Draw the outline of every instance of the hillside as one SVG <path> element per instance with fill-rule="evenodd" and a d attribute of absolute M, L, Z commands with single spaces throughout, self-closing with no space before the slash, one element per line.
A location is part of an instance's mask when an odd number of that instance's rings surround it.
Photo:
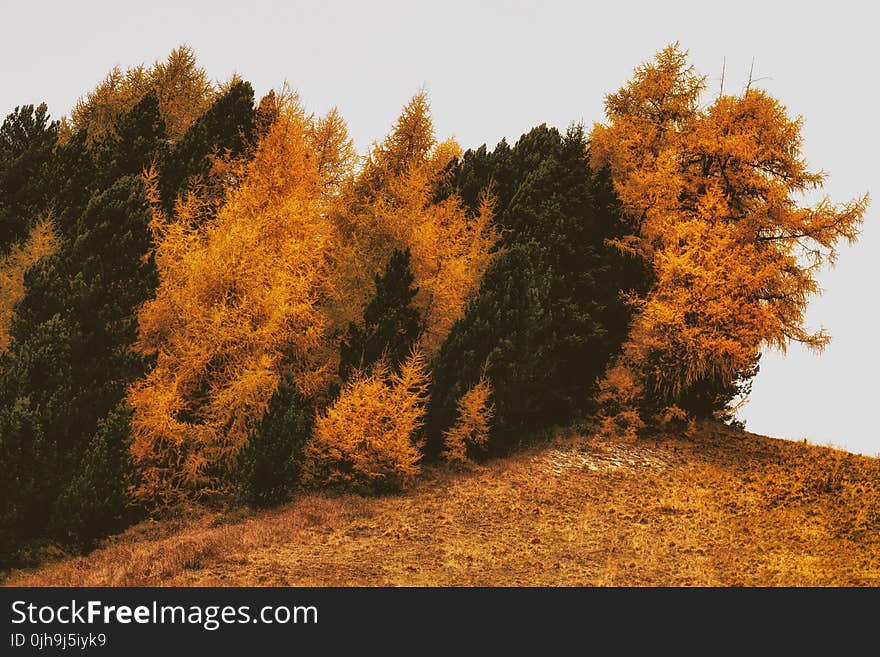
<path fill-rule="evenodd" d="M 709 428 L 698 439 L 601 444 L 579 435 L 561 436 L 521 453 L 461 472 L 430 470 L 413 489 L 402 495 L 373 498 L 309 494 L 273 511 L 214 514 L 137 525 L 87 556 L 63 559 L 37 570 L 13 572 L 7 585 L 183 585 L 329 586 L 352 585 L 746 585 L 880 585 L 880 460 L 828 448 Z"/>

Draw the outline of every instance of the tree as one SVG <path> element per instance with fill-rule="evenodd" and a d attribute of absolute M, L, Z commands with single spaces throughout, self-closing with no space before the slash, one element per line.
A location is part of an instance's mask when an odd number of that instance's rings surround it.
<path fill-rule="evenodd" d="M 382 276 L 375 274 L 375 294 L 363 313 L 363 327 L 350 323 L 347 338 L 342 341 L 339 377 L 345 383 L 355 371 L 368 371 L 380 358 L 385 357 L 390 367 L 394 372 L 409 354 L 420 333 L 421 324 L 419 311 L 411 305 L 419 289 L 412 287 L 414 277 L 410 269 L 410 251 L 395 250 Z"/>
<path fill-rule="evenodd" d="M 117 121 L 126 114 L 151 90 L 156 96 L 163 121 L 167 128 L 167 136 L 172 141 L 177 141 L 185 134 L 192 123 L 207 110 L 213 101 L 216 91 L 204 70 L 198 66 L 194 52 L 188 46 L 184 45 L 173 50 L 163 62 L 156 61 L 151 67 L 140 65 L 123 71 L 116 66 L 95 89 L 77 102 L 61 135 L 62 141 L 82 129 L 86 131 L 89 141 L 100 141 L 115 130 Z"/>
<path fill-rule="evenodd" d="M 564 134 L 542 125 L 520 138 L 512 149 L 503 141 L 492 154 L 484 148 L 466 154 L 451 173 L 440 195 L 459 188 L 472 205 L 478 202 L 481 188 L 491 185 L 497 200 L 495 217 L 503 232 L 499 255 L 485 274 L 479 291 L 445 341 L 436 362 L 431 402 L 426 423 L 429 455 L 440 453 L 444 431 L 456 421 L 458 400 L 485 375 L 492 381 L 495 412 L 489 448 L 501 449 L 542 428 L 589 411 L 596 380 L 626 335 L 629 312 L 621 297 L 629 289 L 644 286 L 643 273 L 637 264 L 605 243 L 621 234 L 619 209 L 607 171 L 592 169 L 586 150 L 587 143 L 582 129 L 575 127 Z"/>
<path fill-rule="evenodd" d="M 810 208 L 799 205 L 797 195 L 821 187 L 826 175 L 809 171 L 801 153 L 801 118 L 790 119 L 784 106 L 765 92 L 749 86 L 741 96 L 721 95 L 706 108 L 699 103 L 705 82 L 687 62 L 687 55 L 676 43 L 659 52 L 653 61 L 638 67 L 632 80 L 606 99 L 607 124 L 593 127 L 592 150 L 598 162 L 609 165 L 617 192 L 634 230 L 616 242 L 619 248 L 643 258 L 654 282 L 649 291 L 632 299 L 635 315 L 630 336 L 615 366 L 617 381 L 630 380 L 637 389 L 624 392 L 646 408 L 646 416 L 704 416 L 713 412 L 728 415 L 732 394 L 755 373 L 759 351 L 766 346 L 784 349 L 793 340 L 820 351 L 829 341 L 825 331 L 810 332 L 803 324 L 808 301 L 819 290 L 815 275 L 821 265 L 834 262 L 839 240 L 855 241 L 868 200 L 867 196 L 836 206 L 826 198 Z M 619 386 L 606 386 L 606 397 Z"/>
<path fill-rule="evenodd" d="M 205 187 L 213 168 L 218 162 L 233 160 L 244 155 L 247 150 L 255 147 L 257 140 L 253 89 L 248 82 L 238 81 L 213 103 L 209 109 L 194 122 L 190 128 L 168 153 L 161 164 L 160 193 L 164 211 L 170 213 L 179 194 L 186 193 L 191 181 L 201 183 L 199 192 L 205 197 Z M 224 193 L 226 187 L 221 180 L 208 195 L 216 198 Z"/>
<path fill-rule="evenodd" d="M 433 372 L 432 396 L 426 421 L 427 449 L 428 456 L 438 456 L 444 447 L 443 433 L 457 420 L 459 401 L 484 373 L 494 382 L 495 421 L 489 446 L 497 447 L 521 438 L 535 426 L 537 416 L 549 421 L 539 404 L 543 394 L 549 389 L 541 342 L 541 327 L 548 324 L 546 309 L 549 292 L 547 281 L 536 272 L 527 248 L 517 245 L 509 249 L 492 263 L 485 275 L 475 299 L 469 304 L 464 317 L 456 323 L 437 357 Z"/>
<path fill-rule="evenodd" d="M 10 333 L 15 307 L 22 299 L 25 293 L 24 283 L 26 271 L 45 257 L 55 252 L 58 247 L 58 240 L 50 220 L 44 220 L 37 223 L 24 244 L 14 246 L 6 256 L 0 258 L 0 357 L 9 349 L 11 342 Z"/>
<path fill-rule="evenodd" d="M 149 211 L 140 177 L 127 174 L 140 171 L 155 158 L 163 142 L 162 124 L 155 99 L 147 97 L 119 121 L 113 137 L 99 145 L 97 154 L 89 150 L 82 134 L 73 137 L 53 161 L 52 207 L 57 219 L 58 249 L 35 263 L 24 276 L 24 293 L 16 307 L 11 326 L 11 346 L 0 369 L 0 467 L 18 472 L 0 503 L 0 510 L 12 544 L 45 534 L 52 518 L 52 529 L 60 539 L 87 539 L 94 528 L 95 513 L 112 520 L 103 510 L 85 508 L 97 499 L 112 499 L 118 479 L 89 478 L 89 483 L 104 487 L 83 498 L 63 495 L 71 486 L 84 488 L 73 480 L 91 468 L 100 473 L 105 465 L 115 473 L 119 464 L 83 462 L 97 454 L 115 455 L 113 441 L 125 440 L 124 414 L 109 419 L 123 401 L 128 383 L 143 373 L 144 362 L 130 350 L 136 333 L 136 309 L 150 296 L 155 285 L 155 270 L 150 256 Z M 105 184 L 112 171 L 121 176 Z M 94 162 L 101 161 L 105 168 L 99 173 Z M 81 518 L 89 527 L 74 526 Z"/>
<path fill-rule="evenodd" d="M 453 323 L 462 315 L 466 303 L 476 290 L 482 276 L 492 257 L 491 250 L 498 237 L 492 221 L 493 205 L 491 197 L 483 196 L 478 211 L 469 216 L 456 194 L 435 203 L 435 191 L 447 165 L 461 151 L 455 142 L 436 143 L 425 93 L 419 93 L 404 109 L 391 132 L 382 143 L 374 146 L 359 174 L 344 191 L 334 215 L 346 244 L 340 275 L 346 280 L 345 287 L 353 296 L 346 298 L 346 308 L 364 308 L 371 297 L 373 276 L 382 270 L 395 249 L 409 249 L 417 293 L 414 302 L 422 317 L 424 326 L 421 344 L 428 358 L 434 357 Z M 350 310 L 344 326 L 355 319 Z"/>
<path fill-rule="evenodd" d="M 130 388 L 129 399 L 133 409 L 133 437 L 131 453 L 141 478 L 133 492 L 138 500 L 160 507 L 189 499 L 231 494 L 233 467 L 284 375 L 292 376 L 301 394 L 311 397 L 322 392 L 337 368 L 326 356 L 332 350 L 338 358 L 338 342 L 332 345 L 326 308 L 336 293 L 333 265 L 340 239 L 328 214 L 328 187 L 334 183 L 324 178 L 318 164 L 333 158 L 326 141 L 314 141 L 313 121 L 292 96 L 282 100 L 279 115 L 259 145 L 252 160 L 240 164 L 234 172 L 235 186 L 231 187 L 211 223 L 199 223 L 201 198 L 190 192 L 168 217 L 164 212 L 154 180 L 149 186 L 154 209 L 151 225 L 157 246 L 155 253 L 160 282 L 155 297 L 140 309 L 139 353 L 155 359 L 155 368 Z"/>
<path fill-rule="evenodd" d="M 421 453 L 414 439 L 421 425 L 428 396 L 428 382 L 427 363 L 422 352 L 416 348 L 402 364 L 398 373 L 393 372 L 385 360 L 380 360 L 371 371 L 352 378 L 343 388 L 338 398 L 317 418 L 314 436 L 307 446 L 305 466 L 308 482 L 341 486 L 365 493 L 380 493 L 396 491 L 405 487 L 420 470 Z"/>
<path fill-rule="evenodd" d="M 241 451 L 234 476 L 240 499 L 250 505 L 260 507 L 271 506 L 288 500 L 299 482 L 302 471 L 304 447 L 311 436 L 315 421 L 315 410 L 313 401 L 299 392 L 292 377 L 288 375 L 282 378 L 269 401 L 266 413 L 254 427 L 246 445 Z"/>
<path fill-rule="evenodd" d="M 144 169 L 156 164 L 162 157 L 164 150 L 165 127 L 159 111 L 159 101 L 154 91 L 148 91 L 132 109 L 118 120 L 112 133 L 108 134 L 95 146 L 99 184 L 105 187 L 124 176 L 139 176 Z"/>
<path fill-rule="evenodd" d="M 66 543 L 86 548 L 93 547 L 97 539 L 111 532 L 120 530 L 137 518 L 141 511 L 131 505 L 128 492 L 133 476 L 128 457 L 131 426 L 131 410 L 123 399 L 104 417 L 99 419 L 95 432 L 91 435 L 79 463 L 54 503 L 48 526 L 48 533 Z"/>
<path fill-rule="evenodd" d="M 461 463 L 467 460 L 469 450 L 479 450 L 485 446 L 489 439 L 490 427 L 494 413 L 494 406 L 490 400 L 492 393 L 492 385 L 485 377 L 481 377 L 477 384 L 470 388 L 458 401 L 458 417 L 454 425 L 444 433 L 444 448 L 443 455 L 446 460 L 455 463 Z"/>
<path fill-rule="evenodd" d="M 48 173 L 58 130 L 58 123 L 49 121 L 47 105 L 41 104 L 36 107 L 29 105 L 18 107 L 6 117 L 0 129 L 0 257 L 7 254 L 12 247 L 25 239 L 38 220 L 45 215 L 48 208 L 50 186 Z"/>

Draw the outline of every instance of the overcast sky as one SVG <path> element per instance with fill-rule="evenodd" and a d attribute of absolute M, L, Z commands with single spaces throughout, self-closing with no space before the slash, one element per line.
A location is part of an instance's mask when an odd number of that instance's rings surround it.
<path fill-rule="evenodd" d="M 826 294 L 814 302 L 808 316 L 809 326 L 828 328 L 834 341 L 820 357 L 794 346 L 787 355 L 765 354 L 750 402 L 741 414 L 751 431 L 836 446 L 871 455 L 880 453 L 878 421 L 880 240 L 878 81 L 877 11 L 868 2 L 640 2 L 457 2 L 210 1 L 27 2 L 0 0 L 0 110 L 4 115 L 20 104 L 47 102 L 54 117 L 63 115 L 115 65 L 126 67 L 159 59 L 180 43 L 189 43 L 212 78 L 226 79 L 236 70 L 261 94 L 287 79 L 314 112 L 339 107 L 360 149 L 384 135 L 406 101 L 423 86 L 429 91 L 439 137 L 455 136 L 465 148 L 514 139 L 542 121 L 563 128 L 573 122 L 592 123 L 603 119 L 603 97 L 627 81 L 634 67 L 671 41 L 680 41 L 716 92 L 725 59 L 727 91 L 741 89 L 754 59 L 754 77 L 794 113 L 805 116 L 805 153 L 812 167 L 831 173 L 824 192 L 840 202 L 870 190 L 875 196 L 860 243 L 842 249 L 838 266 L 820 277 Z"/>

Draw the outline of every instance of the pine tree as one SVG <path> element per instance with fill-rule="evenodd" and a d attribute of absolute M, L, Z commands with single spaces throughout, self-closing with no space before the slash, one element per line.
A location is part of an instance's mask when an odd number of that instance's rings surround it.
<path fill-rule="evenodd" d="M 299 392 L 292 376 L 283 376 L 270 400 L 265 414 L 251 432 L 246 446 L 242 449 L 234 476 L 240 499 L 250 505 L 260 507 L 275 505 L 289 499 L 299 482 L 302 470 L 304 449 L 314 427 L 315 413 L 313 401 Z"/>
<path fill-rule="evenodd" d="M 118 122 L 116 132 L 90 151 L 82 134 L 71 139 L 56 159 L 53 203 L 59 230 L 60 249 L 30 269 L 25 277 L 25 293 L 16 310 L 11 329 L 12 347 L 0 368 L 0 467 L 18 472 L 14 484 L 0 503 L 0 512 L 14 542 L 43 535 L 51 518 L 54 535 L 63 540 L 87 541 L 100 524 L 103 531 L 116 525 L 119 510 L 87 509 L 96 499 L 109 500 L 118 494 L 119 478 L 86 477 L 82 473 L 116 471 L 128 463 L 118 461 L 118 442 L 127 438 L 126 415 L 119 409 L 129 382 L 144 372 L 144 360 L 130 349 L 136 335 L 136 310 L 152 293 L 157 279 L 150 254 L 149 210 L 139 173 L 157 157 L 165 137 L 155 97 L 148 96 Z M 99 453 L 116 462 L 85 464 Z M 82 493 L 85 482 L 94 487 L 89 494 Z M 75 495 L 64 495 L 72 486 L 78 491 Z"/>
<path fill-rule="evenodd" d="M 540 425 L 540 421 L 556 421 L 550 414 L 558 410 L 546 397 L 552 389 L 551 371 L 544 366 L 546 345 L 542 345 L 544 329 L 551 323 L 548 316 L 549 292 L 548 279 L 535 269 L 529 247 L 517 245 L 510 248 L 489 266 L 476 296 L 444 342 L 433 370 L 432 395 L 427 417 L 427 454 L 437 456 L 443 447 L 443 434 L 457 419 L 459 401 L 485 371 L 496 385 L 494 390 L 495 418 L 490 446 L 511 441 Z"/>
<path fill-rule="evenodd" d="M 193 124 L 179 142 L 169 151 L 161 166 L 160 187 L 162 202 L 166 212 L 170 213 L 179 194 L 186 192 L 190 181 L 199 180 L 206 183 L 215 161 L 235 159 L 254 147 L 256 136 L 254 93 L 250 84 L 241 80 L 234 84 L 200 117 Z"/>
<path fill-rule="evenodd" d="M 366 371 L 385 354 L 390 367 L 396 371 L 399 365 L 408 355 L 421 330 L 420 312 L 412 305 L 418 289 L 413 287 L 414 277 L 410 269 L 410 253 L 408 249 L 403 251 L 395 250 L 382 275 L 375 274 L 375 294 L 363 313 L 363 327 L 352 323 L 349 327 L 347 338 L 342 341 L 339 373 L 341 381 L 346 382 L 354 371 Z"/>
<path fill-rule="evenodd" d="M 97 165 L 100 185 L 107 187 L 123 176 L 140 176 L 144 170 L 158 163 L 162 156 L 164 149 L 165 127 L 159 112 L 159 102 L 155 93 L 151 90 L 139 101 L 131 111 L 121 117 L 112 133 L 108 134 L 96 147 Z"/>
<path fill-rule="evenodd" d="M 467 390 L 478 383 L 484 371 L 492 382 L 495 413 L 490 448 L 500 447 L 536 430 L 588 411 L 596 379 L 625 336 L 630 312 L 621 299 L 621 292 L 644 285 L 643 274 L 637 264 L 606 244 L 622 230 L 618 207 L 607 171 L 594 171 L 590 165 L 584 131 L 576 126 L 564 134 L 542 125 L 523 136 L 511 150 L 505 143 L 499 144 L 497 168 L 484 148 L 464 155 L 440 195 L 459 189 L 473 210 L 481 185 L 490 185 L 496 197 L 496 219 L 502 230 L 501 253 L 484 276 L 479 292 L 444 343 L 434 370 L 435 379 L 427 423 L 429 453 L 436 455 L 441 448 L 443 431 L 454 423 L 458 401 Z"/>
<path fill-rule="evenodd" d="M 49 121 L 47 106 L 43 103 L 36 108 L 32 105 L 18 107 L 6 117 L 0 129 L 0 256 L 6 254 L 12 246 L 24 240 L 35 223 L 44 216 L 48 208 L 50 186 L 48 173 L 58 131 L 58 123 Z"/>
<path fill-rule="evenodd" d="M 95 432 L 91 435 L 77 466 L 52 507 L 47 533 L 67 543 L 86 548 L 93 547 L 97 538 L 121 529 L 138 517 L 139 510 L 131 505 L 128 490 L 133 482 L 133 473 L 128 459 L 131 425 L 131 410 L 123 399 L 106 416 L 99 419 Z"/>

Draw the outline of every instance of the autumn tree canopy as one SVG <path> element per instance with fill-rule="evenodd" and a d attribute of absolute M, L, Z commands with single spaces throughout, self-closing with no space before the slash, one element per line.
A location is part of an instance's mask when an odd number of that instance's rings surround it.
<path fill-rule="evenodd" d="M 615 190 L 635 230 L 615 242 L 621 250 L 639 255 L 649 266 L 653 283 L 648 293 L 630 298 L 636 313 L 629 336 L 615 367 L 633 371 L 631 377 L 615 371 L 606 381 L 604 396 L 632 395 L 658 410 L 677 416 L 680 411 L 699 416 L 725 410 L 730 398 L 730 384 L 753 372 L 762 346 L 784 349 L 793 340 L 819 350 L 829 341 L 825 330 L 811 331 L 803 324 L 808 300 L 819 291 L 815 275 L 819 267 L 835 260 L 839 241 L 855 241 L 868 197 L 836 205 L 826 198 L 811 206 L 801 205 L 801 193 L 821 188 L 826 174 L 810 171 L 802 155 L 801 118 L 791 118 L 782 104 L 763 91 L 749 86 L 740 96 L 721 95 L 707 106 L 700 105 L 706 81 L 688 64 L 687 55 L 677 44 L 663 49 L 652 61 L 637 68 L 632 80 L 606 99 L 607 123 L 594 126 L 591 139 L 592 158 L 611 168 Z M 619 389 L 621 381 L 631 381 L 637 391 Z"/>
<path fill-rule="evenodd" d="M 256 100 L 252 86 L 237 75 L 215 85 L 185 45 L 151 66 L 115 69 L 60 122 L 51 121 L 46 105 L 19 106 L 0 126 L 0 472 L 0 562 L 11 561 L 22 546 L 50 540 L 83 547 L 141 517 L 201 502 L 266 506 L 290 499 L 302 486 L 340 486 L 366 493 L 398 491 L 418 476 L 425 458 L 454 463 L 512 449 L 558 424 L 598 420 L 604 433 L 635 437 L 666 423 L 713 417 L 729 421 L 756 372 L 761 351 L 798 342 L 820 351 L 830 338 L 803 322 L 821 267 L 835 262 L 839 243 L 856 240 L 868 199 L 807 204 L 804 196 L 821 188 L 826 176 L 806 166 L 799 119 L 766 92 L 749 85 L 741 94 L 704 98 L 705 83 L 676 44 L 636 69 L 632 80 L 606 99 L 606 121 L 592 128 L 537 126 L 513 143 L 467 150 L 436 137 L 425 91 L 410 99 L 386 136 L 359 156 L 339 111 L 313 116 L 286 85 Z"/>
<path fill-rule="evenodd" d="M 331 257 L 340 241 L 329 217 L 325 187 L 333 182 L 324 177 L 320 162 L 333 162 L 344 156 L 336 139 L 315 140 L 314 117 L 307 115 L 293 95 L 287 99 L 252 159 L 235 176 L 243 182 L 231 189 L 213 221 L 200 223 L 201 200 L 192 192 L 178 204 L 173 215 L 166 215 L 152 180 L 153 216 L 151 227 L 157 246 L 155 255 L 160 281 L 155 297 L 141 309 L 138 350 L 157 359 L 155 368 L 131 389 L 130 400 L 134 409 L 132 455 L 142 477 L 135 493 L 139 498 L 165 504 L 189 495 L 203 495 L 221 491 L 250 432 L 265 410 L 282 374 L 295 372 L 297 385 L 304 394 L 313 394 L 333 373 L 325 358 L 328 324 L 325 302 L 334 295 Z"/>
<path fill-rule="evenodd" d="M 198 66 L 194 52 L 190 47 L 183 45 L 173 50 L 165 60 L 156 62 L 151 66 L 138 65 L 123 71 L 118 67 L 114 67 L 96 88 L 78 101 L 63 126 L 62 135 L 64 139 L 81 129 L 85 129 L 90 140 L 97 140 L 112 132 L 117 120 L 129 111 L 150 91 L 155 93 L 168 136 L 171 140 L 176 141 L 184 135 L 190 126 L 212 103 L 217 90 L 202 67 Z"/>
<path fill-rule="evenodd" d="M 372 149 L 357 177 L 343 194 L 336 216 L 347 246 L 345 276 L 351 281 L 347 287 L 361 295 L 354 308 L 364 308 L 372 291 L 372 277 L 384 268 L 395 249 L 408 250 L 417 293 L 414 302 L 423 320 L 422 346 L 428 359 L 434 356 L 454 323 L 463 313 L 466 303 L 476 291 L 483 273 L 491 260 L 491 250 L 499 237 L 493 223 L 493 201 L 490 195 L 483 196 L 476 213 L 470 217 L 456 193 L 436 203 L 435 190 L 452 160 L 460 154 L 460 147 L 452 141 L 436 143 L 426 93 L 416 95 L 404 109 L 389 135 Z"/>

